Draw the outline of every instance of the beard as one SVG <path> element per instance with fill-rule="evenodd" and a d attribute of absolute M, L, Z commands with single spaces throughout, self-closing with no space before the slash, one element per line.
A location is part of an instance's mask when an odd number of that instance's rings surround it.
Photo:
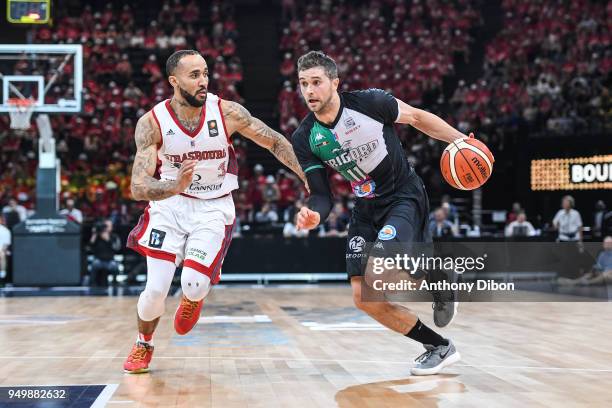
<path fill-rule="evenodd" d="M 197 93 L 201 92 L 203 90 L 206 92 L 208 91 L 206 89 L 200 89 L 196 91 L 194 95 L 193 95 L 189 93 L 185 90 L 179 86 L 179 90 L 181 95 L 186 102 L 193 107 L 197 107 L 195 108 L 201 107 L 205 104 L 206 100 L 206 96 L 203 100 L 199 100 L 197 97 Z"/>
<path fill-rule="evenodd" d="M 329 106 L 332 100 L 333 94 L 333 92 L 331 92 L 329 97 L 324 101 L 321 101 L 321 104 L 319 108 L 315 110 L 312 110 L 313 113 L 317 113 L 321 114 L 325 113 L 326 110 L 329 109 Z"/>

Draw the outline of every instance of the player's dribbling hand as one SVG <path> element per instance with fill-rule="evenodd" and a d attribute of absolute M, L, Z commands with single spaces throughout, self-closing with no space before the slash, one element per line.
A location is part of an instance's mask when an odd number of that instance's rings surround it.
<path fill-rule="evenodd" d="M 185 160 L 182 164 L 179 170 L 177 180 L 177 189 L 178 193 L 183 192 L 191 184 L 195 167 L 198 161 L 192 160 Z"/>
<path fill-rule="evenodd" d="M 296 225 L 299 230 L 310 230 L 314 228 L 319 225 L 320 221 L 320 214 L 317 212 L 311 210 L 304 206 L 300 210 L 297 216 L 297 221 Z"/>

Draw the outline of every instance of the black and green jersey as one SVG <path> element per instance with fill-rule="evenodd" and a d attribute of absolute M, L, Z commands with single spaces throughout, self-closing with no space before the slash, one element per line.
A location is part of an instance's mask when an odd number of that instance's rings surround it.
<path fill-rule="evenodd" d="M 329 125 L 318 121 L 313 113 L 309 113 L 292 136 L 292 143 L 297 157 L 305 173 L 328 166 L 334 169 L 351 182 L 355 195 L 359 198 L 373 198 L 390 196 L 404 183 L 408 182 L 408 176 L 412 172 L 393 126 L 399 115 L 398 102 L 392 95 L 379 89 L 366 90 L 340 93 L 341 106 L 338 115 L 333 123 Z"/>

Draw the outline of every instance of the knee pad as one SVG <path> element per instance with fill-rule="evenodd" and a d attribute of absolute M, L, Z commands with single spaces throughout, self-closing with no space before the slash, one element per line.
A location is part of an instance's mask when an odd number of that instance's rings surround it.
<path fill-rule="evenodd" d="M 198 301 L 204 298 L 210 290 L 211 282 L 209 277 L 189 267 L 184 267 L 181 276 L 181 285 L 183 293 L 190 301 Z"/>
<path fill-rule="evenodd" d="M 145 290 L 141 294 L 137 305 L 138 315 L 142 321 L 151 321 L 163 315 L 165 308 L 165 294 L 160 291 L 154 290 Z"/>

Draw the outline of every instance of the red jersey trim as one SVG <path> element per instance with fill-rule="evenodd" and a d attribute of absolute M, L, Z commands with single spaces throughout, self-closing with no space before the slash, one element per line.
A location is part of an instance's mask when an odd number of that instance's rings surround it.
<path fill-rule="evenodd" d="M 152 115 L 157 125 L 160 132 L 160 136 L 161 142 L 160 141 L 157 145 L 158 151 L 163 145 L 163 135 L 161 130 L 161 126 L 154 109 L 151 110 L 152 114 Z"/>
<path fill-rule="evenodd" d="M 172 108 L 170 104 L 169 98 L 165 103 L 166 108 L 177 126 L 180 128 L 183 133 L 192 138 L 198 135 L 202 128 L 205 122 L 206 110 L 206 104 L 204 104 L 201 112 L 200 121 L 198 126 L 192 133 L 188 130 L 181 124 Z"/>
<path fill-rule="evenodd" d="M 206 266 L 192 259 L 186 259 L 183 263 L 183 267 L 189 267 L 205 275 L 210 278 L 212 284 L 216 284 L 219 282 L 221 275 L 221 268 L 225 257 L 229 248 L 232 239 L 232 235 L 235 222 L 225 226 L 225 235 L 220 248 L 217 254 L 209 267 Z"/>
<path fill-rule="evenodd" d="M 225 121 L 223 113 L 221 106 L 221 98 L 219 98 L 218 103 L 218 107 L 222 122 L 224 131 L 225 132 L 227 141 L 230 146 L 232 145 L 230 137 L 232 137 L 231 136 L 227 130 Z"/>

